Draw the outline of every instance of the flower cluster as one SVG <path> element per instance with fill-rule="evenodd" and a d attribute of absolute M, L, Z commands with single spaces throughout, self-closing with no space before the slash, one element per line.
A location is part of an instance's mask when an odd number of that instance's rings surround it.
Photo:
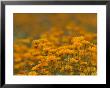
<path fill-rule="evenodd" d="M 36 58 L 36 65 L 32 67 L 31 71 L 33 71 L 40 75 L 89 75 L 96 74 L 96 70 L 97 60 L 96 55 L 97 57 L 97 48 L 95 44 L 87 40 L 87 37 L 83 36 L 75 36 L 64 34 L 64 31 L 59 30 L 59 33 L 57 29 L 52 29 L 50 32 L 46 33 L 44 33 L 45 37 L 40 36 L 42 37 L 41 38 L 37 40 L 33 40 L 32 45 L 32 47 L 34 51 L 32 53 L 33 57 L 31 58 L 34 59 Z M 94 35 L 91 35 L 91 39 L 93 37 L 94 39 Z"/>
<path fill-rule="evenodd" d="M 40 33 L 39 32 L 39 36 L 35 37 L 36 32 L 34 30 L 34 36 L 31 35 L 31 37 L 23 38 L 16 38 L 14 41 L 14 74 L 17 75 L 96 75 L 97 73 L 97 36 L 95 32 L 92 32 L 88 31 L 80 25 L 79 26 L 75 23 L 72 21 L 65 23 L 65 25 L 63 26 L 52 26 L 48 31 L 44 31 Z M 82 21 L 87 24 L 87 23 L 84 19 L 77 15 L 76 17 Z M 68 15 L 67 18 L 65 15 L 65 19 L 68 19 Z M 56 20 L 52 18 L 51 20 L 55 21 Z M 87 19 L 90 20 L 92 22 L 93 19 Z M 94 20 L 92 24 L 95 26 L 94 22 Z M 63 22 L 62 20 L 62 22 L 61 25 Z"/>

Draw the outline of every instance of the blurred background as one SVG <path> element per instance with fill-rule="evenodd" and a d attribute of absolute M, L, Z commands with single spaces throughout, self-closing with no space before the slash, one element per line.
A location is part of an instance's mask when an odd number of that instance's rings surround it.
<path fill-rule="evenodd" d="M 56 14 L 58 13 L 48 14 L 47 13 L 41 14 L 40 13 L 38 14 L 22 13 L 14 13 L 13 18 L 14 16 L 14 39 L 19 38 L 21 38 L 32 37 L 36 39 L 41 33 L 48 31 L 53 27 L 55 27 L 61 29 L 59 28 L 63 29 L 61 28 L 65 29 L 68 25 L 72 26 L 72 24 L 79 26 L 85 30 L 88 31 L 95 33 L 97 32 L 97 16 L 98 15 L 89 13 L 83 14 L 85 13 L 73 14 L 62 14 L 64 13 Z"/>

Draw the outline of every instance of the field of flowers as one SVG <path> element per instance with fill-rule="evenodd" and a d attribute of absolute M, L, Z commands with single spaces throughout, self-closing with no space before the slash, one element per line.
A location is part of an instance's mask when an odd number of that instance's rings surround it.
<path fill-rule="evenodd" d="M 95 14 L 67 14 L 61 13 L 63 14 L 59 14 L 55 13 L 57 14 L 14 14 L 14 75 L 28 75 L 26 76 L 33 75 L 96 75 L 97 73 L 97 15 Z"/>

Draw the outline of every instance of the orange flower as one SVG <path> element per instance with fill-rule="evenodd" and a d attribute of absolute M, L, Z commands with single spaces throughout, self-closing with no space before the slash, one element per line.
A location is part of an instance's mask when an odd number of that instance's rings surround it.
<path fill-rule="evenodd" d="M 33 76 L 35 75 L 37 75 L 39 74 L 34 71 L 32 71 L 27 74 Z"/>

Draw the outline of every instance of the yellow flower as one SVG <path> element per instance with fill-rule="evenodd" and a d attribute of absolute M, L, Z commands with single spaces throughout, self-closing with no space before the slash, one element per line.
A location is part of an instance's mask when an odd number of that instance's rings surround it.
<path fill-rule="evenodd" d="M 88 50 L 90 50 L 92 52 L 96 52 L 96 47 L 89 47 Z"/>
<path fill-rule="evenodd" d="M 67 65 L 64 67 L 64 70 L 68 72 L 73 71 L 73 66 Z"/>
<path fill-rule="evenodd" d="M 57 57 L 52 55 L 51 56 L 47 56 L 47 59 L 45 60 L 50 61 L 56 61 L 57 59 Z"/>
<path fill-rule="evenodd" d="M 90 43 L 89 41 L 84 40 L 83 39 L 82 44 L 87 45 L 91 44 Z"/>
<path fill-rule="evenodd" d="M 47 57 L 40 55 L 35 57 L 37 58 L 35 59 L 42 60 L 46 58 Z"/>
<path fill-rule="evenodd" d="M 71 39 L 71 43 L 80 42 L 84 40 L 84 37 L 82 36 L 78 37 L 74 37 Z"/>
<path fill-rule="evenodd" d="M 37 56 L 41 54 L 42 53 L 38 50 L 34 50 L 32 53 L 33 56 Z"/>
<path fill-rule="evenodd" d="M 79 50 L 79 54 L 80 56 L 84 56 L 85 55 L 85 51 L 83 50 Z"/>
<path fill-rule="evenodd" d="M 31 70 L 39 70 L 41 67 L 40 68 L 41 64 L 39 64 L 33 67 L 32 68 Z"/>
<path fill-rule="evenodd" d="M 83 65 L 87 65 L 87 62 L 82 62 L 81 60 L 80 64 Z"/>
<path fill-rule="evenodd" d="M 91 64 L 95 66 L 97 65 L 97 61 L 95 60 L 91 60 Z"/>
<path fill-rule="evenodd" d="M 79 61 L 74 58 L 70 58 L 67 60 L 71 63 L 77 63 Z"/>
<path fill-rule="evenodd" d="M 27 74 L 33 76 L 35 75 L 37 75 L 39 74 L 34 71 L 32 71 Z"/>

